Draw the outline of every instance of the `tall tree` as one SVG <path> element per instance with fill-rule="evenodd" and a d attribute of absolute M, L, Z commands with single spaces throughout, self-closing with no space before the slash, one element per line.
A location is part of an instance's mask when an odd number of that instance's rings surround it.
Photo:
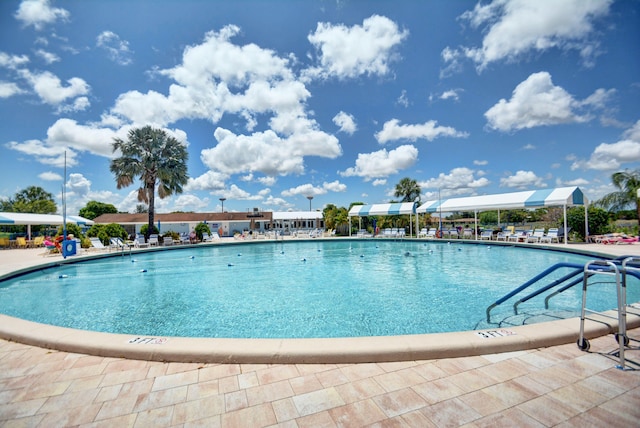
<path fill-rule="evenodd" d="M 53 214 L 58 210 L 52 194 L 37 186 L 30 186 L 14 194 L 14 197 L 7 200 L 2 200 L 1 203 L 2 211 L 13 212 L 48 214 Z"/>
<path fill-rule="evenodd" d="M 127 141 L 118 138 L 114 139 L 113 152 L 118 152 L 122 155 L 112 160 L 110 164 L 110 170 L 115 176 L 118 189 L 131 185 L 137 177 L 141 182 L 138 191 L 138 201 L 148 204 L 148 219 L 147 238 L 153 229 L 155 209 L 154 207 L 156 188 L 160 199 L 175 194 L 182 193 L 183 187 L 188 181 L 187 167 L 188 153 L 185 145 L 169 135 L 163 130 L 145 126 L 146 127 L 129 130 Z"/>
<path fill-rule="evenodd" d="M 619 190 L 615 192 L 606 195 L 594 203 L 610 211 L 619 211 L 634 205 L 640 222 L 640 199 L 638 196 L 638 189 L 640 189 L 640 170 L 630 171 L 626 170 L 612 174 L 612 183 Z"/>
<path fill-rule="evenodd" d="M 413 202 L 420 199 L 421 189 L 416 180 L 408 178 L 402 178 L 398 184 L 396 184 L 394 195 L 396 197 L 402 197 L 402 202 Z"/>
<path fill-rule="evenodd" d="M 98 217 L 103 214 L 113 214 L 117 213 L 117 209 L 114 205 L 91 200 L 85 206 L 79 210 L 79 216 L 92 220 Z"/>

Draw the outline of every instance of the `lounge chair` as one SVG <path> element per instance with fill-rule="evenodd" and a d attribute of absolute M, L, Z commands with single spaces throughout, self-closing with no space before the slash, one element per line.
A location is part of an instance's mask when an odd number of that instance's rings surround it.
<path fill-rule="evenodd" d="M 455 228 L 451 228 L 453 229 L 448 230 L 448 232 L 446 233 L 450 239 L 455 238 L 455 239 L 459 238 L 459 233 L 457 229 Z"/>
<path fill-rule="evenodd" d="M 543 239 L 544 235 L 544 229 L 535 229 L 533 233 L 532 234 L 527 236 L 526 241 L 527 242 L 535 243 L 539 243 L 542 237 Z"/>
<path fill-rule="evenodd" d="M 203 233 L 202 242 L 212 242 L 212 240 L 211 236 L 207 233 Z"/>
<path fill-rule="evenodd" d="M 116 249 L 122 250 L 128 248 L 130 248 L 129 244 L 125 243 L 121 238 L 117 237 L 113 237 L 111 238 L 110 239 L 110 247 Z"/>
<path fill-rule="evenodd" d="M 492 240 L 493 232 L 494 231 L 489 230 L 486 230 L 482 231 L 480 236 L 480 240 Z"/>
<path fill-rule="evenodd" d="M 158 246 L 159 244 L 159 239 L 157 234 L 151 234 L 148 242 L 149 246 Z"/>
<path fill-rule="evenodd" d="M 105 247 L 101 240 L 97 237 L 91 237 L 89 238 L 91 245 L 90 249 L 102 251 L 100 250 L 107 250 L 108 248 L 109 247 Z"/>
<path fill-rule="evenodd" d="M 509 231 L 503 230 L 505 231 L 499 231 L 496 236 L 496 241 L 504 241 L 506 242 L 511 234 Z"/>
<path fill-rule="evenodd" d="M 25 249 L 29 247 L 28 243 L 25 237 L 17 237 L 16 240 L 16 244 L 18 248 L 25 248 Z"/>
<path fill-rule="evenodd" d="M 422 237 L 426 237 L 428 233 L 428 228 L 422 228 L 417 235 L 418 238 Z"/>
<path fill-rule="evenodd" d="M 138 236 L 134 242 L 134 246 L 137 248 L 147 248 L 149 247 L 149 243 L 145 242 L 145 237 L 143 236 Z"/>
<path fill-rule="evenodd" d="M 173 238 L 170 236 L 165 236 L 163 239 L 163 245 L 166 246 L 172 246 L 173 244 Z"/>
<path fill-rule="evenodd" d="M 435 239 L 437 234 L 437 228 L 430 228 L 426 236 L 426 238 L 433 239 Z"/>
<path fill-rule="evenodd" d="M 550 228 L 546 234 L 542 236 L 539 240 L 540 243 L 552 243 L 554 239 L 558 244 L 559 242 L 559 235 L 558 237 L 559 229 L 557 228 Z"/>
<path fill-rule="evenodd" d="M 473 230 L 468 228 L 465 228 L 463 231 L 463 236 L 461 236 L 465 239 L 472 239 L 473 237 Z"/>

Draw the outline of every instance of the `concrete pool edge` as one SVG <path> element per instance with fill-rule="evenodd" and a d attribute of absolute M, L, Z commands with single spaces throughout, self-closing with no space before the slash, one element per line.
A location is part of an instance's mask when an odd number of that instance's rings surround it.
<path fill-rule="evenodd" d="M 106 357 L 166 362 L 199 363 L 259 363 L 282 364 L 323 363 L 355 363 L 424 360 L 491 354 L 516 351 L 553 346 L 576 342 L 579 336 L 580 326 L 579 318 L 574 318 L 502 329 L 416 335 L 319 339 L 238 339 L 159 337 L 143 337 L 131 335 L 94 332 L 46 325 L 0 314 L 0 338 L 29 345 L 61 351 Z M 585 337 L 589 339 L 617 332 L 617 311 L 609 311 L 602 314 L 591 314 L 585 322 Z M 640 314 L 627 313 L 627 329 L 640 328 Z"/>

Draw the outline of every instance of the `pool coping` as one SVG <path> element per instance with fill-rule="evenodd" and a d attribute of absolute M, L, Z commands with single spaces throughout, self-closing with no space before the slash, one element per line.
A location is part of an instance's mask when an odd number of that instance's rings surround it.
<path fill-rule="evenodd" d="M 560 345 L 578 341 L 580 328 L 580 318 L 574 318 L 515 327 L 457 332 L 413 335 L 339 338 L 283 339 L 244 339 L 167 337 L 104 333 L 53 326 L 29 321 L 0 314 L 0 338 L 35 346 L 62 351 L 107 357 L 168 362 L 217 363 L 268 363 L 272 364 L 309 363 L 354 363 L 425 360 L 500 353 Z M 589 315 L 584 324 L 584 336 L 588 339 L 618 332 L 617 311 L 608 311 L 603 313 Z M 627 313 L 627 329 L 640 328 L 640 314 Z"/>
<path fill-rule="evenodd" d="M 107 357 L 169 362 L 214 363 L 259 363 L 280 364 L 303 363 L 355 363 L 401 361 L 448 358 L 509 352 L 574 343 L 578 340 L 580 332 L 580 318 L 573 318 L 521 326 L 457 332 L 408 335 L 336 338 L 282 339 L 185 338 L 176 337 L 142 336 L 95 332 L 48 325 L 0 314 L 0 338 L 49 349 Z M 584 336 L 588 339 L 618 332 L 617 311 L 607 311 L 599 314 L 589 314 L 584 324 Z M 58 260 L 13 271 L 0 277 L 4 278 L 56 264 L 74 262 Z M 640 313 L 627 313 L 627 329 L 640 328 Z M 77 260 L 115 255 L 107 253 L 73 258 Z M 602 255 L 598 252 L 584 251 L 595 258 Z M 611 253 L 602 256 L 611 257 Z"/>

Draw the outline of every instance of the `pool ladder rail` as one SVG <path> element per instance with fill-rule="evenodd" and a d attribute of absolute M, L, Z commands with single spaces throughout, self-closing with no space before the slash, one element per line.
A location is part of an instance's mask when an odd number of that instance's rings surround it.
<path fill-rule="evenodd" d="M 625 258 L 618 264 L 611 261 L 601 260 L 593 260 L 584 265 L 582 305 L 580 320 L 580 334 L 577 342 L 578 348 L 584 351 L 588 351 L 590 347 L 589 341 L 584 337 L 584 325 L 587 312 L 596 313 L 586 308 L 588 284 L 589 278 L 598 275 L 604 275 L 615 278 L 617 297 L 617 311 L 618 331 L 614 336 L 619 347 L 618 351 L 619 363 L 616 367 L 621 370 L 627 369 L 625 354 L 625 350 L 629 345 L 629 338 L 627 335 L 626 323 L 627 311 L 627 283 L 628 273 L 635 277 L 640 271 L 640 257 L 634 256 L 630 256 Z M 600 312 L 599 316 L 604 316 Z"/>
<path fill-rule="evenodd" d="M 606 315 L 586 308 L 586 291 L 589 279 L 595 275 L 607 275 L 614 276 L 616 280 L 618 311 L 618 331 L 615 335 L 616 339 L 620 346 L 620 369 L 625 367 L 624 349 L 629 343 L 629 339 L 626 334 L 626 316 L 627 312 L 626 295 L 627 277 L 632 276 L 640 280 L 640 256 L 622 256 L 611 260 L 594 260 L 584 264 L 565 262 L 558 263 L 546 269 L 542 272 L 497 300 L 486 308 L 486 322 L 492 325 L 491 316 L 491 311 L 521 293 L 537 284 L 557 270 L 569 268 L 569 272 L 560 278 L 554 280 L 519 299 L 513 305 L 514 314 L 518 315 L 518 309 L 519 305 L 545 292 L 549 292 L 544 301 L 545 305 L 545 310 L 549 310 L 549 303 L 550 299 L 582 282 L 583 286 L 583 298 L 581 312 L 581 318 L 580 335 L 578 341 L 579 348 L 585 351 L 589 349 L 589 342 L 584 336 L 584 321 L 586 317 L 586 312 L 595 313 L 602 317 L 607 317 Z"/>

